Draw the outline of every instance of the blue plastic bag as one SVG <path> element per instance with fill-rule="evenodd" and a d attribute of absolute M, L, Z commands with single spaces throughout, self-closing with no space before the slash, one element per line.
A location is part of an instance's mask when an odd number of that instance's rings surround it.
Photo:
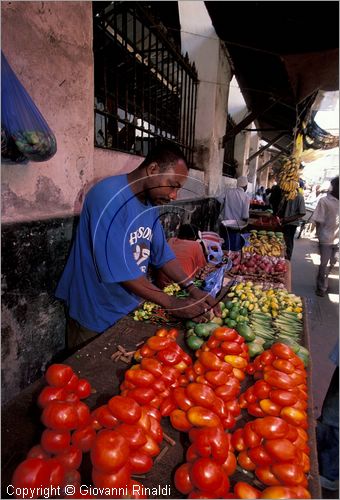
<path fill-rule="evenodd" d="M 205 279 L 205 283 L 202 291 L 207 291 L 214 299 L 218 295 L 223 285 L 224 274 L 232 267 L 232 261 L 230 260 L 224 265 L 209 274 Z"/>
<path fill-rule="evenodd" d="M 1 52 L 1 117 L 2 139 L 2 157 L 15 161 L 21 161 L 27 159 L 38 162 L 45 161 L 51 158 L 56 152 L 57 148 L 55 136 L 38 109 L 8 63 L 3 53 Z"/>

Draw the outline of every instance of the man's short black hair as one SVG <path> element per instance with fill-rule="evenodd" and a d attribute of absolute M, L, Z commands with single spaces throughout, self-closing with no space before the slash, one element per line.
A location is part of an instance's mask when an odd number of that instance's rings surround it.
<path fill-rule="evenodd" d="M 338 200 L 339 198 L 339 176 L 337 176 L 330 181 L 332 187 L 331 194 L 337 198 Z"/>
<path fill-rule="evenodd" d="M 198 232 L 198 228 L 194 225 L 190 224 L 182 224 L 179 229 L 178 233 L 178 237 L 179 239 L 196 240 L 199 238 Z"/>
<path fill-rule="evenodd" d="M 158 163 L 161 170 L 166 170 L 170 167 L 174 166 L 179 160 L 183 160 L 188 168 L 188 163 L 186 158 L 184 154 L 178 146 L 172 143 L 168 142 L 160 143 L 148 153 L 145 159 L 139 167 L 144 167 L 149 165 L 154 162 Z"/>

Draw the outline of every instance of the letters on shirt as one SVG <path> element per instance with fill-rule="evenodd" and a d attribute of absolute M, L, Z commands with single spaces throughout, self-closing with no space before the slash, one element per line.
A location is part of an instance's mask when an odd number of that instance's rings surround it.
<path fill-rule="evenodd" d="M 150 227 L 141 226 L 135 231 L 130 234 L 129 242 L 130 246 L 135 245 L 133 252 L 133 256 L 137 264 L 142 272 L 146 274 L 147 266 L 141 266 L 139 265 L 148 259 L 150 255 L 150 250 L 148 246 L 144 243 L 138 243 L 138 239 L 144 239 L 151 241 L 152 239 L 153 233 Z"/>

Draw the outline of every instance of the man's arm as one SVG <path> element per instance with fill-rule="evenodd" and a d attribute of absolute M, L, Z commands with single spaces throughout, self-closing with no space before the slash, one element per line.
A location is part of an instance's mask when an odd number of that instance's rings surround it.
<path fill-rule="evenodd" d="M 195 321 L 204 320 L 210 318 L 207 314 L 210 305 L 204 300 L 182 299 L 178 299 L 173 296 L 169 296 L 150 282 L 143 276 L 133 280 L 123 282 L 120 284 L 130 292 L 144 299 L 155 303 L 161 306 L 174 316 L 186 319 L 191 319 L 195 318 Z"/>

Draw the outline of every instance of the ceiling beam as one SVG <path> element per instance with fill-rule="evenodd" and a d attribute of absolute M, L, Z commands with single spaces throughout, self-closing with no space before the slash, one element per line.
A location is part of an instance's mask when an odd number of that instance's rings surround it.
<path fill-rule="evenodd" d="M 281 132 L 280 134 L 270 141 L 264 146 L 260 148 L 260 149 L 250 156 L 248 158 L 246 161 L 247 164 L 249 164 L 251 160 L 255 158 L 267 149 L 272 145 L 274 144 L 281 138 L 285 135 L 285 132 Z"/>
<path fill-rule="evenodd" d="M 280 152 L 276 155 L 271 157 L 271 159 L 269 160 L 264 164 L 257 170 L 257 173 L 260 172 L 267 166 L 278 158 L 284 153 L 282 152 Z"/>
<path fill-rule="evenodd" d="M 246 128 L 243 130 L 253 132 L 284 132 L 288 133 L 290 131 L 286 129 L 268 128 Z"/>
<path fill-rule="evenodd" d="M 265 113 L 274 106 L 280 101 L 281 101 L 282 97 L 278 99 L 272 98 L 269 106 L 260 111 L 251 111 L 242 121 L 237 124 L 224 135 L 223 140 L 223 147 L 229 138 L 230 139 L 246 128 L 251 123 Z"/>

